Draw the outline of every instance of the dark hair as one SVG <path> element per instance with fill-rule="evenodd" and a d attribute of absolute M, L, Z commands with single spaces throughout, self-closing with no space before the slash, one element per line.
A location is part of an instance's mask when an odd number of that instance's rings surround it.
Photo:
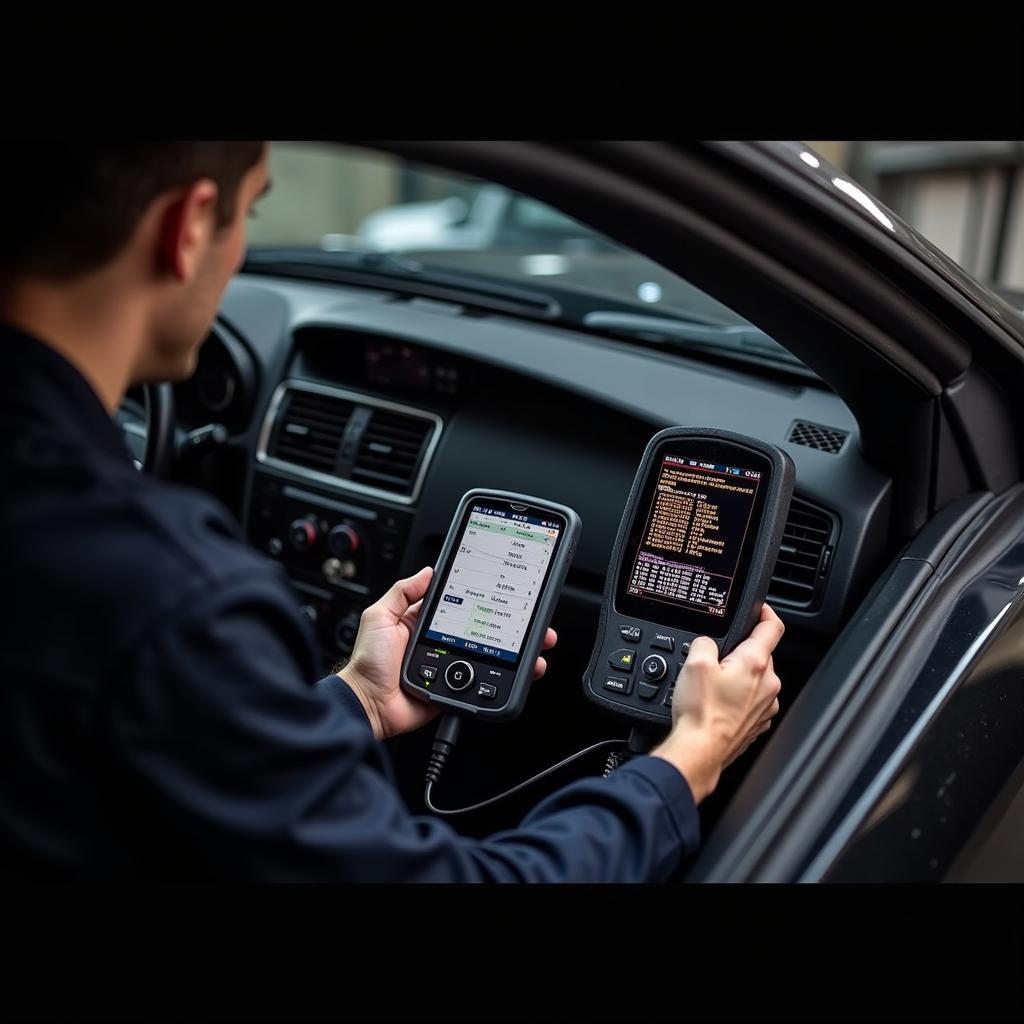
<path fill-rule="evenodd" d="M 0 276 L 29 274 L 50 279 L 71 279 L 95 269 L 114 258 L 127 241 L 152 200 L 164 192 L 208 176 L 220 187 L 216 209 L 219 227 L 231 223 L 236 213 L 238 189 L 244 174 L 258 162 L 264 143 L 249 141 L 176 141 L 115 143 L 29 142 L 3 145 L 0 160 Z"/>

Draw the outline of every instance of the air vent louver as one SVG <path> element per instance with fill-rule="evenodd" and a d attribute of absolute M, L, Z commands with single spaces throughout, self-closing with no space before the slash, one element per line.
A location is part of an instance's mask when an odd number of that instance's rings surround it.
<path fill-rule="evenodd" d="M 769 586 L 768 601 L 778 600 L 792 607 L 809 607 L 813 604 L 830 566 L 833 540 L 834 522 L 830 515 L 805 501 L 793 498 L 791 504 L 776 565 Z"/>
<path fill-rule="evenodd" d="M 837 454 L 845 442 L 848 432 L 835 428 L 804 421 L 796 420 L 792 425 L 786 441 L 815 449 L 831 454 Z"/>
<path fill-rule="evenodd" d="M 336 464 L 341 440 L 354 407 L 353 403 L 335 397 L 297 390 L 289 390 L 283 410 L 280 414 L 270 454 L 279 459 L 325 473 L 333 473 Z"/>
<path fill-rule="evenodd" d="M 423 457 L 424 450 L 435 426 L 431 421 L 376 407 L 362 435 L 351 473 L 352 480 L 366 485 L 401 494 L 408 494 L 411 490 Z"/>

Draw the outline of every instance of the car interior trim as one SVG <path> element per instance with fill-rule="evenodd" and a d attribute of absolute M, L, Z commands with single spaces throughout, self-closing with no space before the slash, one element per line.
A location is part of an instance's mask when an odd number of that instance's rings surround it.
<path fill-rule="evenodd" d="M 795 835 L 793 817 L 811 812 L 828 819 L 848 789 L 834 780 L 837 774 L 852 782 L 870 756 L 880 735 L 878 727 L 893 702 L 902 700 L 911 683 L 894 675 L 890 662 L 906 631 L 921 628 L 912 624 L 940 567 L 957 558 L 967 540 L 976 536 L 1006 500 L 994 501 L 989 493 L 971 495 L 944 510 L 882 574 L 796 697 L 770 746 L 754 764 L 692 869 L 694 881 L 734 881 L 753 878 L 758 872 L 772 880 L 793 880 L 777 860 L 770 872 L 765 863 L 775 841 L 786 847 L 786 863 L 792 863 Z M 862 745 L 850 741 L 854 729 L 866 738 Z M 826 771 L 833 775 L 827 786 L 821 779 Z"/>
<path fill-rule="evenodd" d="M 1016 588 L 1008 586 L 1007 570 L 1013 575 L 1012 584 L 1019 586 L 1008 527 L 1016 538 L 1024 497 L 1024 487 L 1018 486 L 982 506 L 942 557 L 936 552 L 927 564 L 935 566 L 888 638 L 886 646 L 865 676 L 854 679 L 856 702 L 833 726 L 827 741 L 832 756 L 819 758 L 819 767 L 801 776 L 803 799 L 786 818 L 785 835 L 769 829 L 754 877 L 764 880 L 794 879 L 820 847 L 809 841 L 812 833 L 818 836 L 840 823 L 835 814 L 857 796 L 865 775 L 873 775 L 883 765 L 871 763 L 891 753 L 891 724 L 899 708 L 904 706 L 911 692 L 932 694 L 951 673 L 983 623 L 963 636 L 962 630 L 940 640 L 957 604 L 976 605 L 982 590 L 990 590 L 986 603 L 1001 601 Z M 916 722 L 926 712 L 926 706 L 912 716 Z M 919 545 L 914 553 L 923 554 Z"/>
<path fill-rule="evenodd" d="M 906 732 L 901 741 L 841 823 L 830 835 L 824 846 L 800 875 L 799 881 L 806 882 L 818 881 L 845 847 L 881 795 L 893 779 L 924 730 L 977 655 L 985 648 L 989 637 L 996 629 L 1015 601 L 1020 604 L 1024 592 L 1019 591 L 1012 600 L 1007 602 L 974 639 L 951 671 L 938 688 L 927 707 Z"/>

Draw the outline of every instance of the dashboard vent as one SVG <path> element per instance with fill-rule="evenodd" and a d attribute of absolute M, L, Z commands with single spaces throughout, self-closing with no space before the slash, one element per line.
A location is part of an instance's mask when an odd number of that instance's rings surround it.
<path fill-rule="evenodd" d="M 805 421 L 796 420 L 792 425 L 786 441 L 815 449 L 831 454 L 837 454 L 843 446 L 848 435 L 846 431 Z"/>
<path fill-rule="evenodd" d="M 401 494 L 408 494 L 411 490 L 424 455 L 425 448 L 435 428 L 431 421 L 382 408 L 375 408 L 362 434 L 350 476 L 352 480 L 366 485 Z"/>
<path fill-rule="evenodd" d="M 277 426 L 269 454 L 275 458 L 324 473 L 332 473 L 337 463 L 341 441 L 355 404 L 339 398 L 298 390 L 289 390 L 282 410 L 278 417 Z"/>
<path fill-rule="evenodd" d="M 330 488 L 383 498 L 399 504 L 411 505 L 417 500 L 430 456 L 435 449 L 444 424 L 441 418 L 433 412 L 391 402 L 363 393 L 317 383 L 294 380 L 281 383 L 270 400 L 257 443 L 256 459 L 266 466 L 311 480 Z"/>
<path fill-rule="evenodd" d="M 813 605 L 827 577 L 835 539 L 836 521 L 831 514 L 801 499 L 793 498 L 785 527 L 778 557 L 768 590 L 768 601 L 778 601 L 790 607 L 808 608 Z"/>

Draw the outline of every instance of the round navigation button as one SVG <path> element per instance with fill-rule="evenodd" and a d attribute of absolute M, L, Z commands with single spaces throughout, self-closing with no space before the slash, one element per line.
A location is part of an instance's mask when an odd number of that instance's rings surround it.
<path fill-rule="evenodd" d="M 651 654 L 642 662 L 642 671 L 644 676 L 653 681 L 661 680 L 665 675 L 667 671 L 667 664 L 663 656 Z"/>
<path fill-rule="evenodd" d="M 474 674 L 472 666 L 467 661 L 454 661 L 445 670 L 445 681 L 449 688 L 458 692 L 466 689 L 473 682 Z"/>

